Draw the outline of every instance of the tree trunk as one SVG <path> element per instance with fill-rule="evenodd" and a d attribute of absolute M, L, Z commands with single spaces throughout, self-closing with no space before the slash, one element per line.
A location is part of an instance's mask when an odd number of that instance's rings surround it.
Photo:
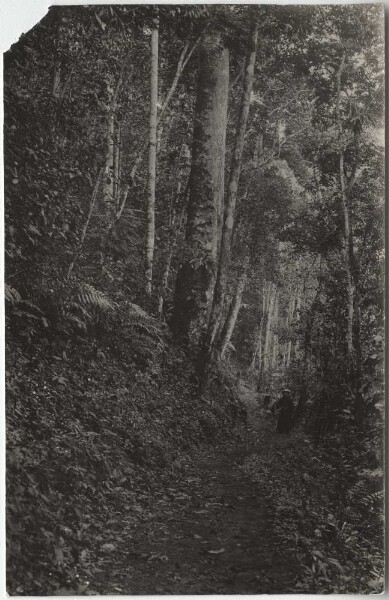
<path fill-rule="evenodd" d="M 243 295 L 247 280 L 249 264 L 249 257 L 247 257 L 244 264 L 242 273 L 237 285 L 235 294 L 230 306 L 226 322 L 223 329 L 221 343 L 221 358 L 224 358 L 225 352 L 232 337 L 235 326 L 240 309 Z"/>
<path fill-rule="evenodd" d="M 226 203 L 224 209 L 217 278 L 216 282 L 209 327 L 208 342 L 208 354 L 212 353 L 211 339 L 215 339 L 216 329 L 222 313 L 228 274 L 231 250 L 231 244 L 234 224 L 237 195 L 247 123 L 249 111 L 257 48 L 258 34 L 258 26 L 255 22 L 252 28 L 252 50 L 247 61 L 244 77 L 240 111 L 235 140 L 227 191 Z M 222 211 L 219 216 L 219 222 L 221 226 Z"/>
<path fill-rule="evenodd" d="M 339 176 L 341 192 L 341 198 L 343 214 L 343 243 L 342 254 L 344 266 L 346 273 L 347 314 L 346 344 L 347 348 L 348 360 L 351 366 L 354 352 L 353 331 L 354 311 L 354 295 L 355 291 L 352 277 L 350 261 L 350 252 L 352 244 L 350 222 L 350 213 L 347 195 L 347 185 L 344 167 L 344 151 L 342 138 L 343 132 L 343 126 L 340 112 L 341 82 L 346 60 L 346 53 L 343 51 L 340 64 L 336 76 L 337 95 L 336 100 L 336 114 L 339 142 Z"/>
<path fill-rule="evenodd" d="M 339 163 L 339 168 L 341 187 L 341 193 L 343 214 L 344 226 L 344 232 L 342 253 L 343 261 L 346 273 L 347 312 L 347 321 L 346 340 L 348 356 L 349 361 L 352 362 L 354 353 L 353 327 L 354 319 L 354 303 L 355 287 L 351 271 L 350 256 L 352 244 L 350 222 L 350 214 L 346 189 L 344 170 L 344 153 L 340 150 Z"/>
<path fill-rule="evenodd" d="M 165 297 L 168 284 L 171 265 L 172 261 L 177 245 L 177 243 L 182 226 L 183 219 L 184 215 L 184 210 L 178 218 L 176 223 L 176 218 L 173 218 L 171 223 L 172 227 L 175 226 L 174 231 L 174 236 L 172 241 L 170 247 L 161 281 L 160 294 L 158 300 L 158 317 L 162 319 Z M 177 195 L 180 193 L 178 188 Z"/>
<path fill-rule="evenodd" d="M 259 371 L 261 374 L 263 357 L 262 354 L 263 338 L 263 334 L 265 323 L 267 310 L 268 296 L 267 298 L 266 286 L 263 287 L 262 310 L 262 315 L 261 319 L 259 336 L 258 351 L 258 357 Z M 253 359 L 254 362 L 254 356 Z"/>
<path fill-rule="evenodd" d="M 101 182 L 103 177 L 104 171 L 104 167 L 102 167 L 99 172 L 93 191 L 87 217 L 81 233 L 79 241 L 74 252 L 73 257 L 68 269 L 67 276 L 68 281 L 74 268 L 79 255 L 84 243 L 86 235 L 90 222 L 93 212 Z"/>
<path fill-rule="evenodd" d="M 352 221 L 349 193 L 358 175 L 359 157 L 359 139 L 360 131 L 354 130 L 355 157 L 351 177 L 346 176 L 344 161 L 345 155 L 342 139 L 343 125 L 340 111 L 341 81 L 346 59 L 346 54 L 344 50 L 336 77 L 337 86 L 336 115 L 339 139 L 339 175 L 343 216 L 343 234 L 342 257 L 346 276 L 347 318 L 346 341 L 347 351 L 348 373 L 354 396 L 354 412 L 357 423 L 361 421 L 362 411 L 362 398 L 360 390 L 361 386 L 362 372 L 359 332 L 359 314 L 356 315 L 358 286 L 358 268 L 354 250 L 354 245 Z"/>
<path fill-rule="evenodd" d="M 165 298 L 169 277 L 171 264 L 173 257 L 176 244 L 172 244 L 166 262 L 165 267 L 162 278 L 161 285 L 161 289 L 160 294 L 158 300 L 158 317 L 162 319 Z"/>
<path fill-rule="evenodd" d="M 271 368 L 272 366 L 272 371 L 273 373 L 276 369 L 277 371 L 278 363 L 278 350 L 279 346 L 278 341 L 278 335 L 274 334 L 273 337 L 273 348 L 272 363 Z"/>
<path fill-rule="evenodd" d="M 298 293 L 296 302 L 295 311 L 295 318 L 297 322 L 300 322 L 301 318 L 301 308 L 302 296 L 301 298 L 302 293 Z M 299 341 L 297 338 L 294 345 L 294 357 L 298 357 L 299 352 L 300 348 Z"/>
<path fill-rule="evenodd" d="M 117 126 L 116 130 L 114 152 L 114 191 L 115 209 L 117 210 L 119 206 L 120 190 L 120 181 L 121 173 L 120 175 L 121 165 L 121 130 L 120 126 Z"/>
<path fill-rule="evenodd" d="M 179 58 L 175 75 L 164 102 L 158 117 L 158 125 L 161 125 L 163 117 L 167 109 L 177 87 L 181 75 L 193 53 L 198 45 L 203 34 L 201 34 L 195 42 L 188 53 L 188 44 L 186 44 Z M 121 218 L 126 204 L 129 192 L 148 146 L 149 141 L 147 137 L 146 137 L 136 157 L 130 173 L 129 179 L 124 187 L 119 209 L 115 217 L 115 223 Z M 114 222 L 109 229 L 113 228 Z"/>
<path fill-rule="evenodd" d="M 304 335 L 303 350 L 301 381 L 300 393 L 295 415 L 296 422 L 300 421 L 303 417 L 308 397 L 308 387 L 307 382 L 308 364 L 311 348 L 312 332 L 316 314 L 316 309 L 320 300 L 320 295 L 322 290 L 323 280 L 321 273 L 320 272 L 318 280 L 318 286 L 313 300 L 308 312 L 307 317 Z"/>
<path fill-rule="evenodd" d="M 273 346 L 273 350 L 271 362 L 271 371 L 277 370 L 278 362 L 278 335 L 273 333 L 272 338 Z M 277 294 L 275 301 L 274 310 L 273 323 L 277 324 L 278 320 L 279 308 L 279 301 L 278 296 Z"/>
<path fill-rule="evenodd" d="M 358 291 L 357 290 L 355 300 L 355 317 L 354 321 L 355 331 L 355 361 L 353 373 L 354 382 L 354 411 L 356 422 L 359 426 L 362 422 L 363 418 L 363 403 L 362 380 L 362 351 L 360 337 L 360 324 L 361 320 L 360 311 L 360 304 Z"/>
<path fill-rule="evenodd" d="M 117 101 L 120 89 L 123 79 L 123 75 L 126 64 L 126 59 L 124 59 L 122 65 L 120 73 L 114 90 L 110 99 L 110 105 L 107 120 L 107 148 L 105 168 L 103 187 L 103 194 L 104 210 L 109 216 L 109 221 L 111 220 L 112 216 L 115 212 L 115 148 L 117 135 L 115 126 Z"/>
<path fill-rule="evenodd" d="M 257 163 L 262 156 L 263 154 L 263 135 L 262 130 L 258 135 L 256 141 L 256 143 L 254 149 L 253 157 L 254 163 Z"/>
<path fill-rule="evenodd" d="M 229 76 L 229 53 L 223 42 L 221 33 L 215 30 L 206 32 L 201 45 L 194 127 L 191 171 L 190 176 L 188 215 L 184 256 L 176 281 L 174 309 L 172 321 L 172 330 L 177 337 L 198 346 L 207 329 L 216 276 L 219 234 L 218 227 L 218 216 L 224 193 L 224 164 Z"/>
<path fill-rule="evenodd" d="M 145 290 L 149 303 L 151 302 L 154 252 L 155 230 L 155 195 L 156 173 L 157 130 L 157 113 L 158 91 L 158 33 L 159 27 L 158 22 L 158 18 L 155 18 L 151 36 L 151 63 L 150 86 L 150 108 L 149 131 L 149 150 L 148 173 L 148 187 L 146 205 L 146 234 L 145 257 Z"/>
<path fill-rule="evenodd" d="M 264 374 L 267 374 L 271 363 L 270 358 L 270 352 L 272 333 L 272 328 L 274 311 L 277 294 L 277 289 L 275 284 L 271 284 L 269 295 L 268 312 L 267 317 L 265 338 L 264 347 L 263 368 Z"/>
<path fill-rule="evenodd" d="M 108 119 L 107 144 L 106 176 L 105 184 L 104 195 L 105 202 L 109 203 L 110 205 L 114 205 L 114 169 L 115 137 L 115 113 L 112 111 Z"/>
<path fill-rule="evenodd" d="M 291 325 L 293 321 L 294 311 L 295 313 L 296 300 L 295 296 L 291 296 L 289 302 L 288 313 L 286 323 L 287 328 L 291 333 Z M 286 349 L 284 355 L 284 368 L 286 369 L 289 367 L 291 359 L 292 342 L 293 341 L 289 340 L 286 345 Z"/>
<path fill-rule="evenodd" d="M 63 35 L 63 18 L 60 12 L 57 12 L 56 15 L 57 23 L 55 40 L 54 55 L 55 56 L 53 74 L 53 79 L 52 92 L 54 97 L 58 99 L 61 98 L 61 92 L 63 85 L 62 79 L 63 79 L 62 65 L 62 61 L 61 57 L 60 48 Z"/>
<path fill-rule="evenodd" d="M 264 288 L 262 291 L 262 313 L 259 327 L 258 334 L 255 341 L 253 354 L 250 366 L 250 369 L 253 370 L 255 369 L 255 365 L 258 358 L 258 364 L 261 365 L 262 357 L 262 346 L 263 330 L 265 318 L 266 310 L 266 292 Z"/>
<path fill-rule="evenodd" d="M 268 317 L 270 302 L 271 290 L 272 284 L 264 282 L 262 304 L 262 316 L 260 328 L 260 338 L 259 347 L 261 351 L 260 359 L 258 359 L 259 369 L 259 382 L 263 381 L 262 380 L 264 369 L 264 343 L 263 336 Z"/>
<path fill-rule="evenodd" d="M 109 215 L 113 208 L 114 198 L 114 157 L 115 135 L 115 117 L 114 110 L 110 110 L 107 123 L 107 146 L 106 161 L 103 188 L 103 200 L 105 209 Z"/>
<path fill-rule="evenodd" d="M 60 60 L 59 62 L 58 60 L 54 62 L 53 84 L 53 96 L 57 98 L 60 98 L 61 94 L 61 67 Z"/>

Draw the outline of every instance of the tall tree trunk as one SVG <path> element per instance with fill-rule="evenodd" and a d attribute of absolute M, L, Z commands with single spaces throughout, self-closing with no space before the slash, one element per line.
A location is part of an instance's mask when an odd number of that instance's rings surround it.
<path fill-rule="evenodd" d="M 148 173 L 148 187 L 146 205 L 146 233 L 145 256 L 145 291 L 150 304 L 151 303 L 154 251 L 155 231 L 155 195 L 156 173 L 157 130 L 157 113 L 158 91 L 158 57 L 159 29 L 158 16 L 154 21 L 151 37 L 151 63 L 150 86 L 150 108 L 149 131 L 149 150 Z"/>
<path fill-rule="evenodd" d="M 247 61 L 244 77 L 239 119 L 235 138 L 233 154 L 227 190 L 227 195 L 224 210 L 217 277 L 212 307 L 207 344 L 207 351 L 211 356 L 212 348 L 211 340 L 215 339 L 216 329 L 222 313 L 230 260 L 232 236 L 235 219 L 235 211 L 245 137 L 247 125 L 253 81 L 258 39 L 258 25 L 254 23 L 251 34 L 252 49 Z M 221 225 L 222 211 L 218 217 Z"/>
<path fill-rule="evenodd" d="M 278 336 L 277 334 L 273 334 L 273 348 L 272 363 L 271 368 L 273 373 L 276 369 L 277 371 L 278 361 L 278 348 L 279 350 Z"/>
<path fill-rule="evenodd" d="M 171 266 L 174 254 L 176 250 L 178 238 L 181 231 L 184 214 L 183 210 L 178 219 L 173 217 L 172 222 L 172 227 L 174 227 L 174 234 L 173 239 L 170 244 L 170 249 L 166 261 L 165 266 L 162 277 L 159 296 L 158 301 L 158 317 L 162 319 L 165 298 L 168 285 L 169 278 Z M 179 191 L 176 193 L 179 194 Z"/>
<path fill-rule="evenodd" d="M 162 277 L 160 294 L 158 300 L 158 316 L 161 320 L 163 313 L 166 292 L 168 284 L 171 265 L 176 245 L 174 242 L 171 246 L 166 262 L 164 271 Z"/>
<path fill-rule="evenodd" d="M 352 243 L 350 221 L 350 213 L 346 191 L 345 177 L 344 172 L 344 153 L 341 149 L 339 159 L 339 170 L 341 186 L 341 191 L 344 225 L 343 248 L 342 250 L 343 262 L 346 273 L 347 310 L 347 320 L 346 341 L 349 361 L 352 362 L 354 353 L 353 327 L 354 319 L 354 306 L 355 284 L 354 284 L 351 270 L 350 257 Z"/>
<path fill-rule="evenodd" d="M 275 304 L 277 296 L 277 288 L 275 284 L 271 284 L 269 295 L 268 313 L 267 318 L 265 338 L 264 347 L 264 357 L 263 370 L 265 375 L 268 374 L 271 362 L 270 357 L 270 352 L 272 337 L 272 329 L 274 312 Z"/>
<path fill-rule="evenodd" d="M 224 164 L 229 76 L 229 53 L 223 42 L 221 32 L 209 30 L 204 36 L 199 53 L 199 74 L 194 122 L 194 132 L 189 191 L 188 215 L 184 256 L 176 281 L 174 308 L 172 323 L 172 330 L 176 336 L 192 343 L 198 345 L 207 329 L 216 276 L 219 234 L 218 227 L 218 216 L 224 193 Z"/>
<path fill-rule="evenodd" d="M 55 58 L 54 61 L 53 78 L 52 93 L 55 98 L 61 98 L 61 90 L 63 86 L 63 81 L 62 83 L 63 75 L 62 62 L 60 50 L 63 33 L 63 17 L 60 11 L 56 11 L 56 31 L 54 53 Z"/>
<path fill-rule="evenodd" d="M 358 276 L 358 267 L 354 249 L 352 218 L 349 193 L 358 175 L 359 157 L 359 140 L 360 130 L 354 128 L 355 160 L 350 178 L 346 176 L 344 160 L 345 154 L 342 138 L 343 132 L 343 124 L 340 111 L 341 83 L 346 60 L 346 54 L 343 50 L 341 61 L 336 76 L 337 93 L 336 106 L 336 113 L 339 141 L 339 176 L 343 217 L 343 234 L 342 257 L 346 275 L 347 319 L 346 339 L 348 366 L 348 374 L 354 396 L 354 412 L 357 422 L 361 422 L 362 410 L 362 398 L 360 390 L 361 386 L 362 371 L 359 334 L 359 315 L 356 315 Z"/>
<path fill-rule="evenodd" d="M 118 79 L 114 90 L 110 99 L 110 105 L 107 120 L 107 147 L 105 169 L 103 185 L 103 194 L 104 210 L 109 216 L 110 221 L 115 211 L 115 146 L 117 134 L 116 133 L 116 112 L 118 95 L 122 84 L 124 71 L 126 64 L 126 56 L 123 61 Z"/>
<path fill-rule="evenodd" d="M 287 320 L 286 324 L 289 331 L 290 332 L 292 321 L 293 323 L 293 318 L 295 310 L 296 302 L 296 298 L 292 295 L 289 301 Z M 293 341 L 289 340 L 286 345 L 286 349 L 284 361 L 284 366 L 286 370 L 289 367 L 291 359 L 292 342 Z"/>
<path fill-rule="evenodd" d="M 295 419 L 298 423 L 303 417 L 308 397 L 308 386 L 307 381 L 308 371 L 311 349 L 312 332 L 316 315 L 316 310 L 320 300 L 320 296 L 324 280 L 321 274 L 321 264 L 320 266 L 320 271 L 318 279 L 318 284 L 314 298 L 308 311 L 304 333 L 302 367 L 300 393 L 295 415 Z"/>
<path fill-rule="evenodd" d="M 263 339 L 269 313 L 272 284 L 265 281 L 263 289 L 262 308 L 262 316 L 260 330 L 260 334 L 259 347 L 261 351 L 261 354 L 258 360 L 259 368 L 259 384 L 262 380 L 264 369 L 264 339 Z"/>
<path fill-rule="evenodd" d="M 254 370 L 257 360 L 259 365 L 261 365 L 262 355 L 261 357 L 262 351 L 262 347 L 263 329 L 265 320 L 266 310 L 266 291 L 264 286 L 262 293 L 262 311 L 258 333 L 255 341 L 253 354 L 252 357 L 250 367 L 251 370 Z"/>
<path fill-rule="evenodd" d="M 221 348 L 221 358 L 224 358 L 225 353 L 232 336 L 240 309 L 244 291 L 246 285 L 250 260 L 247 256 L 243 266 L 242 272 L 236 288 L 235 294 L 231 303 L 228 314 L 227 319 L 222 332 L 222 337 L 220 346 Z"/>
<path fill-rule="evenodd" d="M 103 188 L 103 200 L 105 209 L 109 215 L 112 210 L 113 212 L 114 202 L 114 159 L 115 137 L 115 114 L 114 109 L 111 109 L 107 121 L 107 146 L 106 161 Z"/>
<path fill-rule="evenodd" d="M 120 189 L 121 167 L 121 128 L 119 124 L 116 129 L 115 141 L 114 152 L 114 192 L 115 208 L 117 211 L 119 202 L 120 194 Z"/>
<path fill-rule="evenodd" d="M 301 309 L 302 297 L 302 293 L 298 292 L 295 309 L 295 318 L 297 322 L 300 322 L 301 318 Z M 294 357 L 297 358 L 299 353 L 300 348 L 299 339 L 296 339 L 294 346 Z"/>
<path fill-rule="evenodd" d="M 278 339 L 278 334 L 273 333 L 272 337 L 273 347 L 273 351 L 271 361 L 271 370 L 272 372 L 277 369 L 278 363 L 278 346 L 279 348 Z M 279 308 L 279 299 L 277 294 L 275 301 L 273 321 L 273 325 L 278 323 Z"/>
<path fill-rule="evenodd" d="M 336 100 L 336 115 L 338 131 L 339 145 L 339 176 L 341 192 L 341 198 L 343 214 L 343 241 L 342 254 L 344 266 L 346 273 L 347 311 L 347 320 L 346 339 L 348 358 L 350 365 L 353 359 L 354 350 L 353 335 L 354 305 L 354 287 L 352 279 L 350 260 L 350 249 L 352 242 L 351 238 L 350 219 L 350 213 L 347 195 L 347 186 L 344 163 L 343 130 L 342 118 L 340 111 L 340 105 L 342 82 L 342 77 L 344 70 L 346 59 L 346 53 L 343 51 L 340 64 L 336 76 L 337 95 Z"/>

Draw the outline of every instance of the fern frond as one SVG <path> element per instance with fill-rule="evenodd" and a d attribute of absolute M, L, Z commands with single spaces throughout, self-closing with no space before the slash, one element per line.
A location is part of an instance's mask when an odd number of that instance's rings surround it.
<path fill-rule="evenodd" d="M 85 307 L 80 304 L 77 302 L 71 302 L 67 304 L 66 310 L 79 312 L 87 318 L 90 319 L 92 318 L 90 314 Z"/>
<path fill-rule="evenodd" d="M 151 316 L 138 305 L 130 302 L 126 303 L 130 310 L 130 314 L 138 315 L 146 319 L 151 320 L 152 318 Z"/>
<path fill-rule="evenodd" d="M 23 306 L 27 307 L 34 310 L 40 314 L 42 315 L 43 313 L 41 309 L 35 304 L 32 302 L 28 300 L 20 300 L 20 304 Z"/>
<path fill-rule="evenodd" d="M 12 304 L 17 304 L 22 301 L 21 295 L 20 294 L 16 289 L 11 286 L 10 286 L 6 283 L 4 287 L 5 291 L 5 299 Z"/>
<path fill-rule="evenodd" d="M 81 304 L 84 304 L 101 311 L 112 311 L 115 309 L 116 305 L 107 295 L 93 287 L 92 285 L 84 283 L 85 284 L 80 285 L 78 293 L 78 299 Z"/>
<path fill-rule="evenodd" d="M 80 329 L 85 332 L 87 331 L 87 327 L 86 323 L 76 316 L 77 315 L 70 314 L 67 315 L 68 320 L 76 324 L 76 326 Z"/>

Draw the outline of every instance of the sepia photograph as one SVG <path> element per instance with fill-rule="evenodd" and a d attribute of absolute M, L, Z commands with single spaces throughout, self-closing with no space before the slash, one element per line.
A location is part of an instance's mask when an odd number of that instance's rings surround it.
<path fill-rule="evenodd" d="M 385 196 L 385 13 L 383 3 L 293 4 L 184 3 L 54 5 L 35 25 L 16 37 L 3 56 L 4 278 L 6 585 L 8 596 L 378 594 L 385 590 L 384 516 L 385 384 L 384 370 Z"/>

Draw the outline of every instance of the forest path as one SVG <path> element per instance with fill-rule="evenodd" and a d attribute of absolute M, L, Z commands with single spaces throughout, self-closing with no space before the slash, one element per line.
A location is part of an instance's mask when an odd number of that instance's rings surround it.
<path fill-rule="evenodd" d="M 250 446 L 224 448 L 222 453 L 217 449 L 200 453 L 197 460 L 184 467 L 182 476 L 170 487 L 155 494 L 153 508 L 144 516 L 143 521 L 125 535 L 121 532 L 119 544 L 114 538 L 117 548 L 100 566 L 99 583 L 94 581 L 94 588 L 98 593 L 113 594 L 227 594 L 290 593 L 299 570 L 293 555 L 276 538 L 272 527 L 271 512 L 264 490 L 267 482 L 255 483 L 241 470 L 241 464 L 251 452 L 260 450 L 258 443 L 284 444 L 283 437 L 272 433 L 268 427 L 263 430 L 263 422 L 254 392 L 242 384 L 240 394 L 248 409 L 248 425 L 252 433 Z"/>

